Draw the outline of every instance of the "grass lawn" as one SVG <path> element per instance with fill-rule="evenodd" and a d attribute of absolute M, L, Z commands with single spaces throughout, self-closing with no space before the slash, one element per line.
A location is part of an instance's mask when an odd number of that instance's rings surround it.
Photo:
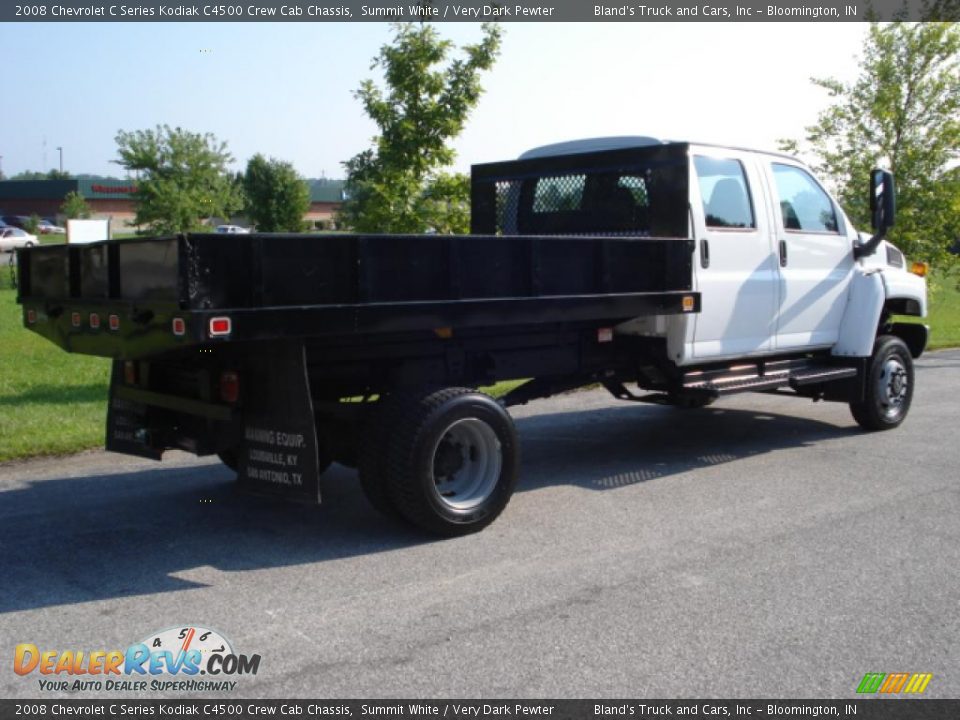
<path fill-rule="evenodd" d="M 930 348 L 934 349 L 960 346 L 960 292 L 957 287 L 960 282 L 960 272 L 954 272 L 951 276 L 934 278 L 935 289 L 929 304 L 928 317 L 922 321 L 931 327 Z"/>
<path fill-rule="evenodd" d="M 16 292 L 10 289 L 6 276 L 0 294 L 0 422 L 0 461 L 29 456 L 65 453 L 103 445 L 104 423 L 110 363 L 105 359 L 70 354 L 22 327 L 21 307 L 15 303 Z"/>
<path fill-rule="evenodd" d="M 7 267 L 0 269 L 0 412 L 0 462 L 24 457 L 67 453 L 103 445 L 110 363 L 105 359 L 67 353 L 22 327 L 21 307 L 15 303 L 16 292 L 10 288 Z M 957 289 L 957 276 L 939 278 L 926 321 L 932 328 L 931 348 L 960 347 L 960 293 Z M 519 381 L 500 382 L 486 390 L 497 397 L 518 385 Z"/>

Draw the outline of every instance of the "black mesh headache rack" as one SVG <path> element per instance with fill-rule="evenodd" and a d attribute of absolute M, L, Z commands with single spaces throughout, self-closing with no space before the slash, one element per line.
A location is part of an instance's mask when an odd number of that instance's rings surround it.
<path fill-rule="evenodd" d="M 33 247 L 19 253 L 19 296 L 26 326 L 70 351 L 120 358 L 143 357 L 197 344 L 289 338 L 331 338 L 411 332 L 531 326 L 544 323 L 589 322 L 611 325 L 635 316 L 699 311 L 699 296 L 692 288 L 692 242 L 688 238 L 686 145 L 661 146 L 524 160 L 473 167 L 472 235 L 249 234 L 237 235 L 198 234 L 75 245 Z"/>

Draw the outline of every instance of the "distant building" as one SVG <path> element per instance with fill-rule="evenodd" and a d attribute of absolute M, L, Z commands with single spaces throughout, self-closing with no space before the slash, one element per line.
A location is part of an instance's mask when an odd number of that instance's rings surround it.
<path fill-rule="evenodd" d="M 134 226 L 135 208 L 131 195 L 136 189 L 135 181 L 127 179 L 82 176 L 71 180 L 14 180 L 0 181 L 0 215 L 37 215 L 41 217 L 57 217 L 65 197 L 69 192 L 77 192 L 87 201 L 95 218 L 111 218 L 114 232 Z M 343 180 L 310 179 L 310 207 L 304 219 L 312 223 L 330 223 L 343 201 Z"/>
<path fill-rule="evenodd" d="M 322 222 L 329 223 L 334 217 L 345 199 L 344 190 L 344 180 L 312 179 L 307 181 L 310 186 L 310 207 L 305 217 L 310 223 Z"/>

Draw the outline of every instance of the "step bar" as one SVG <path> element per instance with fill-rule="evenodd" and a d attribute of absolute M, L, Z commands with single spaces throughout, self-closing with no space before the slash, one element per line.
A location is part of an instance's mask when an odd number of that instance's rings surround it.
<path fill-rule="evenodd" d="M 808 366 L 799 371 L 783 370 L 770 371 L 748 375 L 737 375 L 704 379 L 686 380 L 683 384 L 683 390 L 698 393 L 707 393 L 717 396 L 746 392 L 773 390 L 785 387 L 797 388 L 803 386 L 829 382 L 856 377 L 858 370 L 853 367 L 824 366 Z"/>
<path fill-rule="evenodd" d="M 683 375 L 677 390 L 673 393 L 659 392 L 642 395 L 635 395 L 617 380 L 608 380 L 603 383 L 607 390 L 618 399 L 666 405 L 674 405 L 685 400 L 710 402 L 720 397 L 745 392 L 774 392 L 787 388 L 797 391 L 801 388 L 856 378 L 859 371 L 857 367 L 835 365 L 806 358 L 797 358 L 729 366 L 690 372 Z"/>

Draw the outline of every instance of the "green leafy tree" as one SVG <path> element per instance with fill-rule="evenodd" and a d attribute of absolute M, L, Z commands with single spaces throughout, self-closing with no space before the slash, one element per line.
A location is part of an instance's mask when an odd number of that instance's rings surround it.
<path fill-rule="evenodd" d="M 381 88 L 368 78 L 354 95 L 361 101 L 366 112 L 379 128 L 373 147 L 347 160 L 346 200 L 340 212 L 339 222 L 361 232 L 416 233 L 431 229 L 441 233 L 466 232 L 469 225 L 469 182 L 467 176 L 445 172 L 456 156 L 448 143 L 462 132 L 469 115 L 482 94 L 480 73 L 491 68 L 499 54 L 501 31 L 496 24 L 482 24 L 482 41 L 462 47 L 462 56 L 449 60 L 454 44 L 441 38 L 432 25 L 425 24 L 394 24 L 392 41 L 381 48 L 372 65 L 383 70 L 385 88 Z"/>
<path fill-rule="evenodd" d="M 60 171 L 56 169 L 52 169 L 46 172 L 34 171 L 23 171 L 14 175 L 9 179 L 19 181 L 26 180 L 30 181 L 43 180 L 66 180 L 72 177 L 68 171 Z M 6 179 L 1 176 L 0 179 Z"/>
<path fill-rule="evenodd" d="M 40 217 L 35 214 L 31 214 L 24 223 L 23 228 L 26 232 L 35 235 L 39 234 Z"/>
<path fill-rule="evenodd" d="M 32 181 L 49 179 L 47 173 L 36 171 L 22 171 L 11 176 L 10 180 L 17 181 Z"/>
<path fill-rule="evenodd" d="M 86 219 L 91 217 L 92 211 L 89 205 L 79 192 L 71 191 L 65 197 L 60 209 L 61 213 L 68 219 Z"/>
<path fill-rule="evenodd" d="M 249 160 L 242 182 L 245 199 L 245 213 L 261 232 L 298 232 L 305 229 L 304 216 L 310 205 L 309 186 L 290 163 L 274 159 L 267 159 L 258 154 Z"/>
<path fill-rule="evenodd" d="M 204 220 L 213 217 L 229 217 L 243 205 L 236 185 L 227 170 L 227 165 L 233 159 L 224 144 L 209 133 L 201 134 L 163 125 L 152 130 L 120 131 L 116 137 L 119 158 L 116 162 L 137 177 L 137 190 L 133 195 L 137 208 L 135 224 L 146 227 L 148 233 L 169 234 L 199 230 L 204 227 Z"/>
<path fill-rule="evenodd" d="M 847 85 L 833 78 L 812 80 L 827 91 L 832 103 L 807 130 L 805 142 L 782 141 L 781 146 L 789 152 L 811 152 L 814 168 L 833 181 L 837 195 L 858 228 L 869 229 L 869 200 L 867 190 L 871 167 L 886 166 L 896 175 L 898 213 L 889 238 L 913 257 L 947 265 L 955 261 L 948 248 L 960 235 L 960 173 L 954 165 L 960 156 L 960 27 L 958 23 L 936 22 L 913 23 L 899 22 L 887 24 L 871 24 L 858 78 Z"/>

